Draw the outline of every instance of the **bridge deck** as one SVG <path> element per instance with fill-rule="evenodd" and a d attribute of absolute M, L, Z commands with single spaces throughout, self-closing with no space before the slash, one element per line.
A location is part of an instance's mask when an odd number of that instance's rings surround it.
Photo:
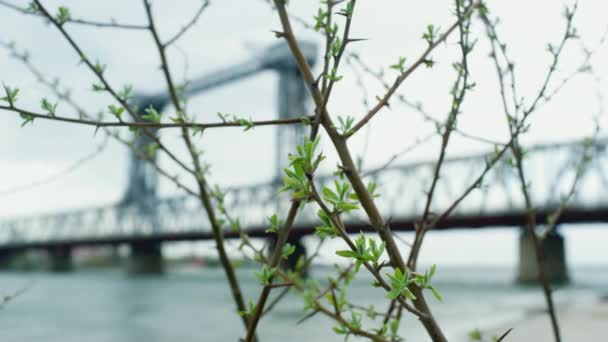
<path fill-rule="evenodd" d="M 208 219 L 196 198 L 183 196 L 156 200 L 154 208 L 117 205 L 58 213 L 0 220 L 0 249 L 39 247 L 54 245 L 81 245 L 116 244 L 140 240 L 175 241 L 209 239 L 211 235 Z M 580 160 L 583 152 L 591 153 L 593 158 L 580 179 L 577 192 L 561 219 L 563 223 L 608 221 L 608 161 L 606 150 L 607 138 L 595 142 L 590 149 L 586 149 L 581 141 L 555 145 L 541 145 L 528 149 L 526 164 L 539 223 L 546 222 L 547 215 L 560 206 L 561 196 L 569 190 L 574 178 L 574 163 Z M 524 224 L 525 210 L 515 170 L 505 162 L 500 162 L 488 175 L 479 189 L 475 189 L 437 229 L 494 227 L 499 226 L 520 226 Z M 431 181 L 435 164 L 431 161 L 391 167 L 367 173 L 366 182 L 375 181 L 382 196 L 376 201 L 395 232 L 413 230 L 413 224 L 420 216 L 424 203 L 424 193 Z M 241 225 L 251 236 L 262 237 L 267 226 L 267 216 L 284 213 L 288 204 L 284 194 L 277 195 L 277 183 L 267 183 L 228 190 L 225 204 L 232 216 L 240 219 Z M 442 213 L 473 184 L 485 167 L 490 154 L 480 154 L 475 156 L 454 158 L 446 160 L 431 210 L 436 214 Z M 310 204 L 299 214 L 294 234 L 311 234 L 318 223 L 316 205 Z M 348 229 L 353 232 L 369 230 L 361 211 L 343 217 Z M 314 179 L 319 187 L 323 185 L 332 186 L 334 177 L 325 176 Z M 225 228 L 228 239 L 236 235 Z"/>
<path fill-rule="evenodd" d="M 0 245 L 0 251 L 31 249 L 43 249 L 51 247 L 63 246 L 67 247 L 84 246 L 117 245 L 138 242 L 170 242 L 208 240 L 214 239 L 210 229 L 192 229 L 178 232 L 162 232 L 151 234 L 135 234 L 87 238 L 87 237 L 60 240 L 56 239 L 51 240 L 16 243 L 8 245 Z M 498 215 L 477 217 L 473 216 L 452 216 L 436 226 L 435 230 L 440 231 L 458 229 L 486 229 L 508 227 L 522 227 L 525 223 L 525 218 L 521 212 L 512 212 Z M 608 222 L 608 209 L 595 210 L 579 209 L 569 209 L 564 211 L 559 223 L 595 223 Z M 391 222 L 391 230 L 397 232 L 414 231 L 415 218 Z M 363 222 L 352 222 L 347 225 L 347 232 L 354 234 L 361 232 L 373 232 L 372 226 Z M 314 225 L 295 225 L 292 231 L 292 236 L 297 237 L 314 234 L 315 230 Z M 265 238 L 271 236 L 264 231 L 269 227 L 265 225 L 263 226 L 249 227 L 247 232 L 250 237 L 259 238 Z M 536 216 L 537 222 L 546 222 L 552 211 L 537 211 Z M 224 232 L 224 237 L 228 239 L 238 238 L 240 234 L 227 228 Z"/>

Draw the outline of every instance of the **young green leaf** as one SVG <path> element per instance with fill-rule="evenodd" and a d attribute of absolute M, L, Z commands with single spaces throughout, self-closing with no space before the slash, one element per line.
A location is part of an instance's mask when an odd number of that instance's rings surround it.
<path fill-rule="evenodd" d="M 471 330 L 468 335 L 470 340 L 477 341 L 481 341 L 482 339 L 482 335 L 481 331 L 477 328 Z"/>
<path fill-rule="evenodd" d="M 296 246 L 289 243 L 287 243 L 283 246 L 282 251 L 282 258 L 286 260 L 287 260 L 289 256 L 295 252 L 296 248 Z"/>
<path fill-rule="evenodd" d="M 155 123 L 160 123 L 162 117 L 162 113 L 159 112 L 150 105 L 149 107 L 144 110 L 145 114 L 141 116 L 143 118 L 142 119 Z"/>
<path fill-rule="evenodd" d="M 350 135 L 352 132 L 354 120 L 354 118 L 350 116 L 348 116 L 345 118 L 339 115 L 338 120 L 340 125 L 338 129 L 339 133 L 343 135 Z"/>
<path fill-rule="evenodd" d="M 426 30 L 423 34 L 422 38 L 427 41 L 428 44 L 430 45 L 434 43 L 436 37 L 437 37 L 439 30 L 439 28 L 435 28 L 434 25 L 431 24 L 427 25 Z"/>
<path fill-rule="evenodd" d="M 110 104 L 112 105 L 108 105 L 108 109 L 110 113 L 116 117 L 117 119 L 121 120 L 121 117 L 125 109 L 122 107 L 117 106 Z"/>
<path fill-rule="evenodd" d="M 160 146 L 159 145 L 158 143 L 152 143 L 148 145 L 147 146 L 147 155 L 148 159 L 154 159 L 156 154 L 156 152 Z"/>
<path fill-rule="evenodd" d="M 271 215 L 273 216 L 267 217 L 267 219 L 271 225 L 272 226 L 264 231 L 267 233 L 274 233 L 278 232 L 283 222 L 278 217 L 276 214 Z"/>
<path fill-rule="evenodd" d="M 254 126 L 254 124 L 252 120 L 250 118 L 249 120 L 242 118 L 236 118 L 235 116 L 234 122 L 244 127 L 244 131 L 247 131 L 253 128 Z"/>
<path fill-rule="evenodd" d="M 336 68 L 332 68 L 332 69 L 327 76 L 328 79 L 332 82 L 336 82 L 340 81 L 343 77 L 343 76 L 337 74 L 337 70 Z"/>
<path fill-rule="evenodd" d="M 399 61 L 395 64 L 389 66 L 390 68 L 398 71 L 402 74 L 405 70 L 405 64 L 406 58 L 404 57 L 399 57 Z"/>
<path fill-rule="evenodd" d="M 132 92 L 133 86 L 131 85 L 124 85 L 121 90 L 117 93 L 119 98 L 125 101 L 129 100 L 132 96 Z"/>
<path fill-rule="evenodd" d="M 261 271 L 254 271 L 255 277 L 259 280 L 261 285 L 266 286 L 270 284 L 270 281 L 276 272 L 278 270 L 275 268 L 269 269 L 267 265 L 265 263 L 262 267 Z"/>
<path fill-rule="evenodd" d="M 98 61 L 97 60 L 93 66 L 94 71 L 99 75 L 102 75 L 104 72 L 106 68 L 106 65 L 104 64 L 102 64 Z"/>
<path fill-rule="evenodd" d="M 44 97 L 41 101 L 41 108 L 47 112 L 50 116 L 55 116 L 56 110 L 58 104 L 57 103 L 53 104 L 45 98 Z"/>
<path fill-rule="evenodd" d="M 318 32 L 320 29 L 326 26 L 325 21 L 329 14 L 329 13 L 320 8 L 319 8 L 316 15 L 313 18 L 315 19 L 315 23 L 314 30 Z"/>
<path fill-rule="evenodd" d="M 20 116 L 23 120 L 21 127 L 23 127 L 27 124 L 29 123 L 33 123 L 34 118 L 32 115 L 25 113 L 20 113 Z"/>
<path fill-rule="evenodd" d="M 60 6 L 58 9 L 58 12 L 56 16 L 56 19 L 60 26 L 61 25 L 62 25 L 71 19 L 71 14 L 69 8 L 68 8 L 64 6 Z"/>
<path fill-rule="evenodd" d="M 3 85 L 5 92 L 5 96 L 1 98 L 0 99 L 1 100 L 9 103 L 10 106 L 13 106 L 17 99 L 17 96 L 19 92 L 19 88 L 15 88 L 5 85 Z"/>

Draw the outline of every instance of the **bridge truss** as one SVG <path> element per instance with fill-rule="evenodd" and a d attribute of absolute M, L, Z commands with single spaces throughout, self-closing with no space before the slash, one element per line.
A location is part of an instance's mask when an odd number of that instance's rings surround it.
<path fill-rule="evenodd" d="M 142 240 L 191 240 L 211 238 L 209 221 L 196 198 L 187 196 L 156 199 L 154 215 L 149 215 L 138 206 L 121 204 L 0 220 L 0 246 L 33 247 L 51 244 L 113 244 Z M 608 221 L 608 166 L 607 139 L 600 139 L 585 147 L 584 141 L 539 145 L 529 148 L 525 164 L 532 191 L 532 199 L 541 221 L 560 205 L 562 198 L 570 189 L 575 177 L 575 166 L 581 159 L 583 153 L 590 153 L 591 161 L 584 170 L 579 180 L 577 191 L 571 199 L 563 217 L 563 222 L 597 222 Z M 525 209 L 515 169 L 508 162 L 510 156 L 506 154 L 487 175 L 480 187 L 474 190 L 438 228 L 442 229 L 463 227 L 506 226 L 523 225 Z M 435 161 L 422 161 L 368 172 L 365 180 L 377 182 L 380 196 L 377 200 L 378 206 L 391 223 L 392 230 L 411 230 L 423 209 L 426 191 L 431 183 Z M 286 210 L 285 194 L 278 194 L 279 184 L 272 182 L 226 189 L 225 205 L 233 217 L 238 217 L 243 228 L 253 236 L 263 236 L 267 225 L 267 217 L 275 213 L 284 214 Z M 483 170 L 492 153 L 483 153 L 476 155 L 446 159 L 437 188 L 432 212 L 438 215 L 443 212 L 472 185 Z M 294 234 L 310 234 L 318 223 L 315 204 L 308 204 L 299 215 Z M 362 213 L 355 212 L 345 217 L 345 224 L 354 231 L 370 229 Z M 314 180 L 318 187 L 332 184 L 335 176 L 319 176 Z M 226 237 L 238 236 L 226 226 Z"/>

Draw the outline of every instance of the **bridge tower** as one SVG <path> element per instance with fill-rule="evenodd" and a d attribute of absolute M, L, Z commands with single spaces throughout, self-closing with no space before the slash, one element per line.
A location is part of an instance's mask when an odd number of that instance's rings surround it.
<path fill-rule="evenodd" d="M 125 210 L 136 210 L 140 216 L 146 218 L 146 222 L 152 232 L 159 231 L 160 227 L 157 212 L 158 199 L 157 195 L 158 181 L 158 174 L 152 165 L 141 157 L 141 153 L 145 154 L 152 145 L 157 132 L 153 129 L 149 129 L 144 133 L 140 133 L 135 138 L 135 147 L 138 152 L 130 151 L 129 156 L 129 169 L 127 187 L 119 206 Z M 130 253 L 127 262 L 127 269 L 129 273 L 137 274 L 142 273 L 162 273 L 164 267 L 161 242 L 142 241 L 129 244 Z M 134 98 L 134 103 L 140 116 L 148 108 L 153 108 L 160 112 L 168 103 L 167 98 L 163 96 L 153 96 L 139 95 Z M 156 153 L 151 158 L 156 163 Z M 139 117 L 137 121 L 145 121 Z"/>
<path fill-rule="evenodd" d="M 308 115 L 307 109 L 308 91 L 297 67 L 293 66 L 285 66 L 277 70 L 279 75 L 278 84 L 278 94 L 277 99 L 279 119 L 286 119 Z M 281 184 L 283 177 L 283 169 L 289 165 L 288 154 L 295 152 L 296 146 L 303 142 L 305 131 L 305 126 L 301 125 L 289 125 L 276 130 L 276 172 L 275 181 Z"/>
<path fill-rule="evenodd" d="M 305 116 L 310 114 L 307 109 L 308 99 L 310 98 L 308 89 L 297 66 L 292 63 L 278 68 L 279 79 L 278 82 L 278 115 L 282 119 Z M 297 145 L 302 144 L 305 134 L 305 125 L 291 125 L 286 127 L 277 128 L 276 149 L 276 173 L 275 180 L 279 185 L 282 181 L 283 175 L 283 168 L 287 168 L 290 162 L 288 158 L 289 153 L 294 153 Z M 289 237 L 288 242 L 297 249 L 288 258 L 284 266 L 291 269 L 295 269 L 298 261 L 301 257 L 306 258 L 306 250 L 301 237 Z M 279 214 L 287 212 L 287 208 L 279 208 L 276 209 Z M 279 201 L 284 204 L 291 203 L 288 201 Z M 276 241 L 272 240 L 271 247 Z"/>
<path fill-rule="evenodd" d="M 309 92 L 298 68 L 294 63 L 279 64 L 276 68 L 279 76 L 278 81 L 278 92 L 277 101 L 278 107 L 278 114 L 280 119 L 285 119 L 309 115 L 308 106 Z M 291 125 L 276 129 L 276 159 L 274 183 L 278 185 L 282 183 L 283 175 L 283 169 L 289 166 L 289 154 L 295 152 L 296 146 L 302 144 L 305 134 L 305 125 Z M 291 269 L 295 269 L 300 258 L 306 258 L 306 249 L 302 241 L 302 236 L 290 236 L 287 242 L 295 247 L 295 251 L 288 258 L 282 266 Z M 277 201 L 276 213 L 279 215 L 286 213 L 288 209 L 286 205 L 291 201 Z M 269 252 L 272 253 L 277 240 L 272 235 L 269 242 L 270 249 Z M 304 270 L 305 275 L 308 270 Z"/>
<path fill-rule="evenodd" d="M 139 213 L 139 217 L 145 218 L 146 222 L 141 223 L 149 226 L 153 232 L 160 229 L 157 213 L 158 198 L 157 196 L 158 174 L 152 165 L 135 153 L 130 152 L 127 188 L 120 203 L 121 210 L 135 210 Z M 163 269 L 161 242 L 138 242 L 130 244 L 130 253 L 127 263 L 128 272 L 133 274 L 146 273 L 161 273 Z M 137 96 L 133 101 L 140 115 L 150 106 L 160 112 L 166 106 L 167 102 L 165 98 L 154 96 Z M 135 145 L 138 151 L 145 153 L 154 142 L 153 138 L 157 134 L 156 130 L 150 129 L 145 133 L 135 137 Z M 153 161 L 156 162 L 156 155 L 152 155 Z"/>
<path fill-rule="evenodd" d="M 144 160 L 135 153 L 129 153 L 129 168 L 127 188 L 120 203 L 121 206 L 134 206 L 145 213 L 155 208 L 157 201 L 157 196 L 158 174 L 151 164 Z M 134 101 L 139 113 L 143 113 L 145 109 L 151 107 L 161 111 L 166 105 L 166 100 L 153 96 L 137 96 Z M 152 145 L 153 139 L 148 135 L 142 134 L 134 140 L 136 148 L 140 151 L 146 151 L 148 146 Z M 151 129 L 147 129 L 150 134 L 155 135 L 157 130 Z M 152 159 L 156 160 L 155 154 Z"/>
<path fill-rule="evenodd" d="M 278 116 L 283 119 L 308 115 L 307 108 L 308 91 L 289 48 L 285 42 L 281 42 L 268 48 L 263 52 L 244 62 L 208 74 L 194 80 L 184 89 L 184 96 L 191 96 L 252 75 L 269 69 L 278 73 Z M 120 205 L 125 210 L 136 210 L 147 219 L 147 224 L 154 230 L 160 229 L 156 208 L 158 204 L 157 192 L 158 174 L 150 164 L 131 152 L 129 169 L 128 186 Z M 163 267 L 161 246 L 159 242 L 142 242 L 130 244 L 131 252 L 128 264 L 128 268 L 131 273 L 153 273 L 162 272 Z M 302 143 L 304 135 L 304 125 L 291 125 L 277 129 L 276 142 L 276 163 L 274 180 L 279 183 L 282 178 L 282 169 L 289 165 L 288 153 L 295 151 L 296 146 Z M 164 92 L 152 95 L 138 95 L 133 99 L 141 114 L 149 106 L 160 112 L 169 104 L 172 99 Z M 309 42 L 300 42 L 300 46 L 310 65 L 314 65 L 316 61 L 316 44 Z M 286 264 L 294 266 L 300 256 L 305 256 L 306 252 L 299 238 L 294 238 L 289 242 L 297 248 Z M 142 134 L 136 141 L 137 150 L 144 151 L 154 142 L 150 137 Z M 286 212 L 285 208 L 277 208 L 278 212 Z"/>

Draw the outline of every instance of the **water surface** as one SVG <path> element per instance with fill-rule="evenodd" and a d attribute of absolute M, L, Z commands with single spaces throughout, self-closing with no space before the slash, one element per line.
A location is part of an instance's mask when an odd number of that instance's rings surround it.
<path fill-rule="evenodd" d="M 0 310 L 0 341 L 122 342 L 143 341 L 149 342 L 174 341 L 186 342 L 215 341 L 236 341 L 242 334 L 241 322 L 236 315 L 222 271 L 216 268 L 183 268 L 170 270 L 163 276 L 132 277 L 119 270 L 78 271 L 62 274 L 40 273 L 0 273 L 0 293 L 4 295 L 25 287 L 26 291 Z M 429 299 L 437 317 L 452 341 L 465 341 L 467 332 L 473 328 L 481 328 L 521 318 L 542 306 L 543 300 L 539 287 L 513 286 L 513 269 L 507 269 L 449 267 L 440 269 L 434 283 L 444 297 L 444 302 Z M 261 321 L 259 333 L 263 341 L 284 341 L 288 338 L 290 342 L 319 341 L 343 341 L 343 337 L 336 336 L 331 331 L 332 324 L 318 315 L 299 325 L 294 324 L 304 316 L 302 300 L 296 295 L 290 295 L 283 300 L 272 313 Z M 573 283 L 556 291 L 558 305 L 584 305 L 596 299 L 602 291 L 608 289 L 608 268 L 577 268 L 573 274 Z M 363 305 L 374 305 L 380 309 L 385 302 L 381 290 L 368 287 L 370 279 L 361 275 L 351 285 L 347 297 Z M 243 268 L 238 271 L 247 298 L 256 299 L 260 288 L 250 269 Z M 408 341 L 427 341 L 424 332 L 414 318 L 407 318 L 400 327 Z M 321 278 L 332 273 L 330 268 L 317 267 L 312 271 Z"/>

